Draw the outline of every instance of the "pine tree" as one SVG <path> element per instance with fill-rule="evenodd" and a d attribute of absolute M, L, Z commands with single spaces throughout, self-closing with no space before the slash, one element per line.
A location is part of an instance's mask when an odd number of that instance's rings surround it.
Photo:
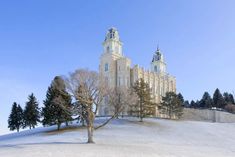
<path fill-rule="evenodd" d="M 69 120 L 70 122 L 72 119 L 71 115 L 72 114 L 68 113 L 69 108 L 71 108 L 72 104 L 71 102 L 72 100 L 70 95 L 66 92 L 64 84 L 60 84 L 64 81 L 61 80 L 63 79 L 59 80 L 60 78 L 57 77 L 56 76 L 51 85 L 48 89 L 44 103 L 44 107 L 42 109 L 42 113 L 43 119 L 42 121 L 44 126 L 47 125 L 55 125 L 56 123 L 58 130 L 59 130 L 62 123 L 65 122 L 66 122 L 67 125 Z"/>
<path fill-rule="evenodd" d="M 71 112 L 67 112 L 70 111 L 73 105 L 72 104 L 72 100 L 71 96 L 66 90 L 65 82 L 64 81 L 61 77 L 57 76 L 54 78 L 53 85 L 52 83 L 53 87 L 53 88 L 56 92 L 57 94 L 58 92 L 57 97 L 57 102 L 60 103 L 61 108 L 63 108 L 63 114 L 66 124 L 66 126 L 68 126 L 68 122 L 73 120 L 72 115 L 71 117 Z"/>
<path fill-rule="evenodd" d="M 17 130 L 18 133 L 20 129 L 23 125 L 23 111 L 20 105 L 16 105 L 18 104 L 15 102 L 14 101 L 10 115 L 8 119 L 8 128 L 12 131 Z"/>
<path fill-rule="evenodd" d="M 39 121 L 40 123 L 40 111 L 38 105 L 39 107 L 39 105 L 36 98 L 33 93 L 28 97 L 28 102 L 26 102 L 26 105 L 24 111 L 24 127 L 35 128 L 35 126 L 36 126 Z"/>
<path fill-rule="evenodd" d="M 227 92 L 226 91 L 223 95 L 224 99 L 226 104 L 234 104 L 234 99 L 233 95 Z"/>
<path fill-rule="evenodd" d="M 200 106 L 200 101 L 198 99 L 195 103 L 195 108 L 199 108 Z"/>
<path fill-rule="evenodd" d="M 166 114 L 171 119 L 177 117 L 175 118 L 180 118 L 183 114 L 183 106 L 182 101 L 183 100 L 179 99 L 178 95 L 177 95 L 173 92 L 168 92 L 165 94 L 167 95 L 162 98 L 162 102 L 160 107 L 160 111 L 162 114 Z"/>
<path fill-rule="evenodd" d="M 228 104 L 230 103 L 230 99 L 228 91 L 227 93 L 226 91 L 223 95 L 224 99 L 227 105 Z"/>
<path fill-rule="evenodd" d="M 199 103 L 200 108 L 211 108 L 213 104 L 213 101 L 209 93 L 207 92 L 206 91 L 203 95 L 203 96 Z"/>
<path fill-rule="evenodd" d="M 183 106 L 187 108 L 190 107 L 190 104 L 188 100 L 186 100 L 185 102 L 184 100 L 184 105 Z"/>
<path fill-rule="evenodd" d="M 235 104 L 235 103 L 234 99 L 233 94 L 230 93 L 229 95 L 229 99 L 232 104 Z"/>
<path fill-rule="evenodd" d="M 234 104 L 235 104 L 235 102 L 233 94 L 229 94 L 229 98 L 231 103 Z"/>
<path fill-rule="evenodd" d="M 136 112 L 139 117 L 141 122 L 144 120 L 142 119 L 148 116 L 153 116 L 155 114 L 156 110 L 156 105 L 153 101 L 151 95 L 151 91 L 149 86 L 143 79 L 139 79 L 141 80 L 136 81 L 134 86 L 133 88 L 139 99 L 138 103 L 134 108 L 134 110 L 132 107 L 132 113 Z"/>
<path fill-rule="evenodd" d="M 225 101 L 221 93 L 220 94 L 220 90 L 217 88 L 214 93 L 213 98 L 213 104 L 214 106 L 212 107 L 220 108 L 224 108 L 225 106 Z"/>
<path fill-rule="evenodd" d="M 48 87 L 47 94 L 46 93 L 46 98 L 43 103 L 44 105 L 44 107 L 42 109 L 42 115 L 43 119 L 42 122 L 44 126 L 47 125 L 52 125 L 56 124 L 54 116 L 54 112 L 56 107 L 53 102 L 53 100 L 55 96 L 54 92 L 51 87 Z"/>
<path fill-rule="evenodd" d="M 180 93 L 177 95 L 182 104 L 184 104 L 184 98 L 182 94 Z"/>
<path fill-rule="evenodd" d="M 190 108 L 196 108 L 195 101 L 193 99 L 190 104 Z"/>

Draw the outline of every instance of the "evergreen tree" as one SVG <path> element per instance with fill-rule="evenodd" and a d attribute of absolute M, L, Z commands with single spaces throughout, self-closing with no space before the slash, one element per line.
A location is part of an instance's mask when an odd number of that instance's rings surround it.
<path fill-rule="evenodd" d="M 24 112 L 24 127 L 35 128 L 35 126 L 36 126 L 39 121 L 40 123 L 40 111 L 38 105 L 39 107 L 39 105 L 36 98 L 33 93 L 28 97 L 28 102 L 26 102 L 26 104 Z"/>
<path fill-rule="evenodd" d="M 46 94 L 46 98 L 43 103 L 44 105 L 44 107 L 42 109 L 42 116 L 43 118 L 42 123 L 44 126 L 47 125 L 52 125 L 56 124 L 56 120 L 54 116 L 55 115 L 56 105 L 54 105 L 53 99 L 55 98 L 55 94 L 53 90 L 52 91 L 52 87 L 48 87 L 47 93 Z"/>
<path fill-rule="evenodd" d="M 23 125 L 23 111 L 20 105 L 16 105 L 18 104 L 15 102 L 14 101 L 10 115 L 8 119 L 8 128 L 12 131 L 17 130 L 18 133 L 20 129 Z"/>
<path fill-rule="evenodd" d="M 233 95 L 227 92 L 226 91 L 223 95 L 224 99 L 226 104 L 234 104 L 234 99 Z"/>
<path fill-rule="evenodd" d="M 203 96 L 199 103 L 200 108 L 211 108 L 213 104 L 213 101 L 209 93 L 207 92 L 206 91 L 203 95 Z"/>
<path fill-rule="evenodd" d="M 217 88 L 214 93 L 213 98 L 213 104 L 214 106 L 212 107 L 220 108 L 224 108 L 225 106 L 225 101 L 221 93 L 220 94 L 220 90 Z"/>
<path fill-rule="evenodd" d="M 173 92 L 167 92 L 165 97 L 162 98 L 162 102 L 161 104 L 160 111 L 162 114 L 166 114 L 171 119 L 177 117 L 175 118 L 180 118 L 182 116 L 183 112 L 183 107 L 182 100 Z"/>
<path fill-rule="evenodd" d="M 195 103 L 195 108 L 199 108 L 200 106 L 200 101 L 198 99 Z"/>
<path fill-rule="evenodd" d="M 145 117 L 149 116 L 153 116 L 155 113 L 156 109 L 156 105 L 153 101 L 151 95 L 151 91 L 149 86 L 143 79 L 139 79 L 141 80 L 136 81 L 134 86 L 133 88 L 138 97 L 139 100 L 137 105 L 133 108 L 135 109 L 132 108 L 132 112 L 133 114 L 135 111 L 140 118 L 141 123 Z"/>
<path fill-rule="evenodd" d="M 235 104 L 235 102 L 233 94 L 229 94 L 229 98 L 231 103 L 234 104 Z"/>
<path fill-rule="evenodd" d="M 72 102 L 71 96 L 66 92 L 64 83 L 61 78 L 57 77 L 56 76 L 51 85 L 48 89 L 44 103 L 44 107 L 42 109 L 42 114 L 43 118 L 42 122 L 44 126 L 47 125 L 55 125 L 56 123 L 58 130 L 59 130 L 62 123 L 65 122 L 66 122 L 67 125 L 69 120 L 70 121 L 72 120 L 71 113 L 67 111 L 71 108 L 72 105 L 71 100 Z"/>
<path fill-rule="evenodd" d="M 180 93 L 177 95 L 179 100 L 180 100 L 183 105 L 184 103 L 184 98 L 182 94 Z"/>
<path fill-rule="evenodd" d="M 64 116 L 63 114 L 66 124 L 66 126 L 68 126 L 68 122 L 73 120 L 72 116 L 70 110 L 71 112 L 72 105 L 73 107 L 71 95 L 66 91 L 66 88 L 64 80 L 61 77 L 57 76 L 54 78 L 53 85 L 54 90 L 58 93 L 57 98 L 57 102 L 60 103 L 64 111 Z"/>
<path fill-rule="evenodd" d="M 195 101 L 193 99 L 190 104 L 190 108 L 196 108 Z"/>
<path fill-rule="evenodd" d="M 185 102 L 184 100 L 184 105 L 183 106 L 188 108 L 189 106 L 190 108 L 190 104 L 188 100 L 186 100 Z"/>

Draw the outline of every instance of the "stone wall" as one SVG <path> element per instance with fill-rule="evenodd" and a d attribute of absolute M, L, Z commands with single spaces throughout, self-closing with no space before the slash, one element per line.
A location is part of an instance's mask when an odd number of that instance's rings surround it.
<path fill-rule="evenodd" d="M 227 112 L 221 111 L 210 110 L 206 109 L 195 109 L 185 108 L 184 110 L 184 114 L 182 118 L 183 120 L 187 120 L 204 121 L 214 122 L 229 123 L 235 123 L 235 114 L 232 114 Z"/>

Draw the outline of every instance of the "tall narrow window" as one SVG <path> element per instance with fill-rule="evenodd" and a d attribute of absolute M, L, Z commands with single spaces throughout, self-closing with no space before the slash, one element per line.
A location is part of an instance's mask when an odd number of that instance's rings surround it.
<path fill-rule="evenodd" d="M 154 71 L 157 72 L 158 71 L 158 67 L 156 66 L 154 66 Z"/>
<path fill-rule="evenodd" d="M 106 63 L 105 66 L 105 71 L 109 71 L 108 70 L 109 66 L 108 68 L 108 63 Z"/>

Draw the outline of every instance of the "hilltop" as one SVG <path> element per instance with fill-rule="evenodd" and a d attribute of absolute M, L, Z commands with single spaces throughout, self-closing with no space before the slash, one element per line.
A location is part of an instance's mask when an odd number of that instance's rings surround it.
<path fill-rule="evenodd" d="M 179 121 L 156 119 L 147 119 L 142 123 L 132 118 L 114 120 L 109 124 L 95 132 L 94 137 L 96 144 L 86 144 L 87 133 L 85 128 L 79 126 L 75 123 L 68 128 L 64 128 L 60 131 L 57 131 L 55 126 L 43 128 L 37 128 L 33 130 L 29 130 L 11 134 L 0 136 L 0 156 L 9 157 L 21 156 L 26 157 L 39 157 L 43 156 L 70 157 L 80 156 L 87 157 L 93 156 L 102 157 L 128 157 L 133 156 L 137 157 L 141 156 L 154 157 L 164 157 L 168 156 L 175 157 L 183 156 L 198 157 L 207 157 L 211 156 L 216 157 L 223 157 L 221 156 L 232 157 L 235 153 L 235 136 L 234 132 L 235 128 L 235 123 L 214 123 L 206 122 L 184 121 Z M 96 124 L 101 122 L 99 120 Z"/>

